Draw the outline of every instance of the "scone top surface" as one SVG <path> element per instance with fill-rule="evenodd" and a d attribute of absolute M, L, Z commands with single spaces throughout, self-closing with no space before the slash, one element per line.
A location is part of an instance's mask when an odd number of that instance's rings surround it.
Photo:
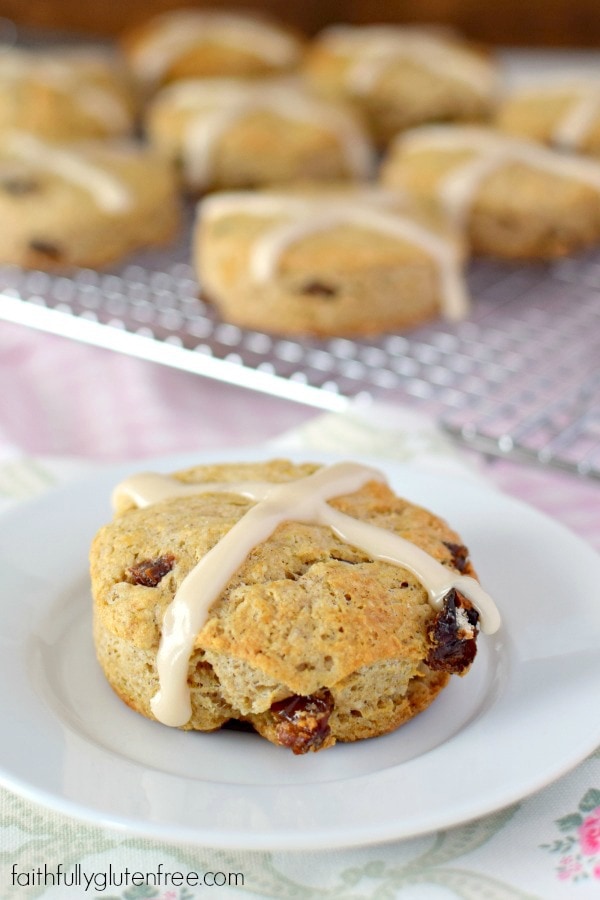
<path fill-rule="evenodd" d="M 183 8 L 161 14 L 123 36 L 122 45 L 132 71 L 140 82 L 150 88 L 179 79 L 215 77 L 256 77 L 287 71 L 298 63 L 302 50 L 302 42 L 298 36 L 276 22 L 258 14 L 212 10 Z"/>
<path fill-rule="evenodd" d="M 191 727 L 210 730 L 229 718 L 248 718 L 262 734 L 273 740 L 275 705 L 294 695 L 317 705 L 336 698 L 333 739 L 350 740 L 389 730 L 427 705 L 447 681 L 446 671 L 422 670 L 431 648 L 432 606 L 426 588 L 408 569 L 382 561 L 351 545 L 309 513 L 298 520 L 285 508 L 278 511 L 277 525 L 264 540 L 250 536 L 249 550 L 236 570 L 224 574 L 223 589 L 209 608 L 198 632 L 191 635 L 189 672 L 184 665 L 192 695 Z M 240 491 L 278 484 L 292 487 L 301 509 L 304 499 L 301 486 L 317 477 L 326 485 L 330 470 L 278 460 L 260 464 L 207 466 L 176 473 L 174 484 L 188 484 L 189 495 L 164 499 L 140 510 L 127 508 L 97 535 L 91 554 L 98 656 L 112 685 L 130 705 L 151 717 L 149 694 L 156 686 L 155 668 L 157 649 L 159 671 L 170 611 L 195 577 L 192 596 L 210 582 L 210 558 L 263 507 L 250 505 Z M 362 488 L 332 499 L 327 509 L 345 523 L 372 523 L 379 543 L 381 534 L 394 532 L 411 553 L 421 553 L 445 584 L 465 582 L 467 592 L 479 586 L 464 574 L 473 572 L 457 536 L 437 517 L 396 497 L 377 474 L 357 467 Z M 379 676 L 387 696 L 383 721 L 363 707 Z M 122 669 L 124 658 L 148 678 L 147 692 Z M 355 466 L 332 467 L 345 484 L 355 484 Z M 357 717 L 363 720 L 352 732 L 347 723 Z M 198 711 L 198 678 L 204 691 Z M 271 516 L 268 495 L 262 515 Z M 194 485 L 204 485 L 205 493 L 195 494 Z"/>

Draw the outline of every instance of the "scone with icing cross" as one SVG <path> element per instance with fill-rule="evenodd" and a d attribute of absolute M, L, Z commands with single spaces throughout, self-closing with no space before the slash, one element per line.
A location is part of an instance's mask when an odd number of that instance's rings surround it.
<path fill-rule="evenodd" d="M 188 8 L 168 11 L 153 17 L 145 23 L 123 35 L 121 45 L 129 66 L 136 80 L 149 92 L 162 85 L 180 79 L 222 77 L 261 77 L 286 72 L 296 67 L 303 53 L 303 43 L 298 35 L 265 16 L 243 12 Z"/>
<path fill-rule="evenodd" d="M 190 191 L 198 193 L 213 189 L 241 189 L 300 181 L 336 181 L 366 179 L 374 173 L 374 152 L 367 132 L 353 112 L 335 103 L 317 99 L 297 79 L 259 79 L 253 80 L 215 79 L 179 81 L 164 88 L 151 103 L 146 116 L 146 131 L 153 147 L 180 168 L 183 183 Z"/>
<path fill-rule="evenodd" d="M 379 471 L 347 461 L 324 466 L 275 460 L 198 466 L 171 475 L 137 474 L 118 485 L 114 493 L 115 518 L 97 533 L 91 549 L 91 573 L 94 602 L 94 638 L 99 662 L 112 688 L 133 709 L 168 726 L 205 731 L 216 730 L 231 720 L 246 721 L 268 740 L 299 754 L 390 732 L 428 707 L 454 674 L 465 675 L 475 656 L 479 629 L 491 633 L 499 627 L 499 615 L 490 597 L 480 588 L 461 538 L 439 517 L 395 495 Z"/>
<path fill-rule="evenodd" d="M 100 138 L 126 135 L 132 132 L 136 110 L 136 103 L 133 88 L 123 64 L 111 56 L 95 50 L 81 50 L 69 48 L 57 48 L 51 52 L 26 50 L 18 48 L 4 48 L 0 54 L 0 126 L 2 130 L 17 129 L 31 132 L 42 138 L 61 142 L 84 138 Z"/>
<path fill-rule="evenodd" d="M 381 181 L 386 187 L 410 192 L 422 201 L 429 202 L 442 209 L 457 227 L 464 230 L 474 253 L 513 259 L 554 258 L 600 242 L 600 164 L 587 158 L 564 155 L 530 141 L 509 136 L 490 129 L 465 126 L 428 126 L 399 135 L 390 149 L 381 171 Z"/>
<path fill-rule="evenodd" d="M 327 28 L 316 37 L 306 54 L 304 70 L 309 82 L 324 95 L 353 103 L 365 116 L 378 143 L 383 146 L 400 131 L 425 123 L 455 121 L 474 121 L 487 118 L 493 107 L 497 81 L 495 66 L 487 57 L 447 31 L 392 25 L 353 26 L 340 25 Z"/>
<path fill-rule="evenodd" d="M 7 223 L 0 248 L 0 262 L 14 264 L 29 268 L 54 269 L 76 266 L 97 267 L 118 259 L 133 250 L 144 246 L 164 243 L 174 238 L 179 222 L 180 212 L 176 180 L 170 166 L 145 148 L 130 142 L 78 142 L 70 144 L 50 144 L 24 132 L 8 132 L 0 137 L 0 218 Z"/>
<path fill-rule="evenodd" d="M 398 193 L 367 188 L 340 190 L 216 193 L 207 197 L 199 206 L 195 243 L 196 262 L 203 296 L 215 304 L 225 320 L 246 327 L 278 333 L 328 335 L 364 335 L 412 327 L 441 315 L 458 320 L 467 312 L 467 296 L 462 271 L 462 244 L 457 236 L 434 217 L 422 216 L 418 210 L 406 205 Z"/>
<path fill-rule="evenodd" d="M 537 141 L 560 150 L 600 156 L 600 78 L 590 75 L 564 75 L 546 76 L 543 81 L 522 85 L 507 93 L 497 109 L 494 123 L 500 130 Z"/>

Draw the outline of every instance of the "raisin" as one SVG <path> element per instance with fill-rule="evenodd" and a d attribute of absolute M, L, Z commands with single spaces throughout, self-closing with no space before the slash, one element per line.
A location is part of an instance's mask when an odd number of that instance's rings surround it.
<path fill-rule="evenodd" d="M 301 293 L 314 296 L 318 296 L 330 298 L 336 296 L 338 292 L 337 288 L 327 283 L 316 280 L 304 284 L 301 289 Z"/>
<path fill-rule="evenodd" d="M 426 662 L 431 669 L 456 674 L 464 674 L 474 660 L 477 650 L 476 640 L 479 615 L 470 602 L 453 588 L 444 599 L 444 603 L 428 630 L 428 637 L 431 645 Z M 467 627 L 458 621 L 457 610 L 462 610 L 467 621 Z"/>
<path fill-rule="evenodd" d="M 56 244 L 44 240 L 32 239 L 29 243 L 29 249 L 36 253 L 40 254 L 54 261 L 59 261 L 62 256 L 62 251 Z"/>
<path fill-rule="evenodd" d="M 452 556 L 452 563 L 457 570 L 462 573 L 468 573 L 471 569 L 471 565 L 469 559 L 469 552 L 466 546 L 452 542 L 444 541 L 443 543 L 450 552 Z"/>
<path fill-rule="evenodd" d="M 40 188 L 39 184 L 36 180 L 24 176 L 20 177 L 5 178 L 0 182 L 0 186 L 3 191 L 14 196 L 20 196 L 37 192 Z"/>
<path fill-rule="evenodd" d="M 278 743 L 291 749 L 295 755 L 317 750 L 321 747 L 330 734 L 329 718 L 333 710 L 333 698 L 328 690 L 324 689 L 315 694 L 308 696 L 294 695 L 271 705 L 271 711 L 277 721 L 276 730 L 276 735 Z"/>
<path fill-rule="evenodd" d="M 175 559 L 173 555 L 169 554 L 153 559 L 145 560 L 132 566 L 127 570 L 127 574 L 131 583 L 148 587 L 156 587 L 162 579 L 173 567 Z"/>

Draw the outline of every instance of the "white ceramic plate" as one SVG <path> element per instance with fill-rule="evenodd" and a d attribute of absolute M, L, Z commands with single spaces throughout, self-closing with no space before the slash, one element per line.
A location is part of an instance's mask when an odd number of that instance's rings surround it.
<path fill-rule="evenodd" d="M 600 720 L 596 714 L 600 683 L 600 558 L 577 538 L 530 508 L 487 488 L 379 462 L 397 491 L 447 518 L 467 542 L 483 583 L 501 608 L 505 625 L 497 636 L 481 636 L 477 661 L 466 679 L 456 678 L 429 709 L 394 734 L 298 757 L 251 734 L 229 731 L 210 734 L 183 733 L 144 719 L 124 706 L 107 686 L 96 662 L 90 633 L 91 605 L 87 571 L 88 544 L 97 528 L 110 518 L 109 491 L 123 476 L 150 466 L 141 463 L 101 471 L 96 477 L 53 492 L 0 520 L 0 778 L 6 786 L 34 800 L 80 819 L 166 840 L 230 848 L 307 849 L 364 844 L 413 835 L 456 824 L 503 807 L 540 788 L 574 766 L 600 743 Z M 165 471 L 209 458 L 205 453 L 163 461 L 149 467 Z M 219 459 L 260 458 L 266 451 L 220 452 Z"/>

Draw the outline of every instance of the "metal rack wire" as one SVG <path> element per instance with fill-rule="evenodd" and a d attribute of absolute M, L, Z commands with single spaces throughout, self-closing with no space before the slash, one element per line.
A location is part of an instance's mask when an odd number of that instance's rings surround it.
<path fill-rule="evenodd" d="M 0 268 L 0 319 L 19 323 L 325 409 L 343 409 L 353 397 L 368 396 L 425 405 L 455 437 L 484 452 L 555 466 L 593 478 L 600 478 L 600 254 L 550 264 L 512 267 L 488 262 L 473 263 L 468 276 L 474 301 L 470 319 L 454 325 L 441 322 L 403 334 L 389 334 L 376 339 L 290 339 L 242 329 L 221 321 L 212 308 L 201 300 L 185 241 L 163 253 L 143 254 L 120 268 L 105 273 L 82 269 L 66 277 L 14 268 Z"/>

